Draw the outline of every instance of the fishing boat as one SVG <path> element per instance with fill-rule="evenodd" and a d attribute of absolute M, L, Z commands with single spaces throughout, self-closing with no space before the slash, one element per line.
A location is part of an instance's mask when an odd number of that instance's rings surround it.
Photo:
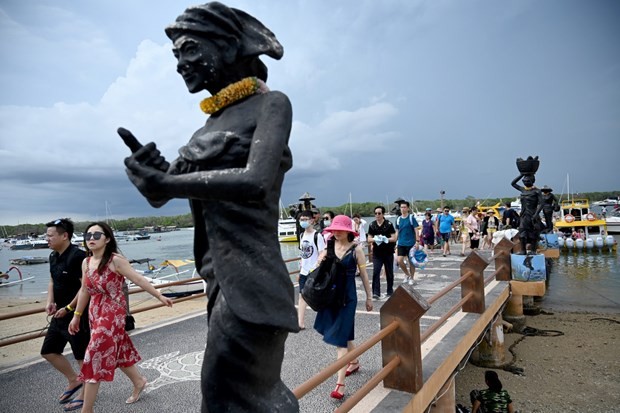
<path fill-rule="evenodd" d="M 0 287 L 7 287 L 15 285 L 18 285 L 35 278 L 34 276 L 23 278 L 21 271 L 18 267 L 12 266 L 5 272 L 0 271 Z M 10 275 L 11 271 L 17 272 L 19 279 L 17 280 L 10 280 Z"/>
<path fill-rule="evenodd" d="M 554 224 L 555 228 L 559 233 L 559 246 L 561 251 L 616 251 L 618 245 L 612 235 L 608 235 L 607 222 L 590 210 L 589 200 L 585 199 L 573 199 L 562 201 L 560 205 L 560 218 Z"/>
<path fill-rule="evenodd" d="M 15 265 L 34 265 L 39 264 L 48 263 L 49 261 L 48 257 L 40 257 L 26 256 L 22 256 L 24 257 L 14 258 L 9 260 L 10 264 Z"/>
<path fill-rule="evenodd" d="M 160 285 L 189 278 L 193 278 L 197 275 L 193 260 L 165 260 L 158 267 L 150 263 L 155 259 L 147 258 L 141 259 L 132 259 L 129 263 L 136 264 L 146 264 L 148 268 L 143 270 L 135 269 L 140 273 L 152 284 L 156 285 Z M 184 285 L 174 286 L 174 290 L 167 288 L 161 291 L 163 295 L 170 298 L 178 298 L 206 291 L 206 283 L 203 281 L 196 281 Z M 129 283 L 129 288 L 137 288 L 133 283 Z M 193 267 L 186 267 L 191 265 Z M 188 268 L 182 269 L 184 267 Z"/>

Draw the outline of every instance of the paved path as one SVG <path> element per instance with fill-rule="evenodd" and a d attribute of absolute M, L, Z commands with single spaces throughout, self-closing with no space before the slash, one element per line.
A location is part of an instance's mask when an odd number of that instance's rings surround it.
<path fill-rule="evenodd" d="M 200 412 L 200 388 L 199 383 L 200 367 L 207 334 L 206 315 L 199 313 L 172 322 L 133 332 L 132 338 L 143 359 L 139 365 L 140 369 L 150 382 L 149 390 L 140 401 L 133 405 L 123 404 L 131 391 L 131 384 L 119 369 L 114 382 L 101 384 L 96 407 L 97 412 Z M 0 413 L 21 412 L 36 413 L 62 412 L 62 407 L 55 402 L 67 383 L 46 363 L 35 358 L 35 361 L 0 372 Z M 282 372 L 283 381 L 293 389 L 336 359 L 335 348 L 324 343 L 320 335 L 313 330 L 314 312 L 308 308 L 306 316 L 306 330 L 288 337 Z M 463 259 L 454 255 L 445 258 L 438 254 L 433 254 L 427 268 L 416 275 L 417 284 L 416 289 L 427 299 L 461 275 L 458 268 Z M 359 405 L 356 411 L 365 412 L 386 412 L 400 410 L 412 396 L 405 393 L 377 389 Z M 379 330 L 379 312 L 384 300 L 375 301 L 375 310 L 369 313 L 363 309 L 365 295 L 358 280 L 359 301 L 356 322 L 356 342 L 365 341 Z M 300 400 L 300 411 L 311 413 L 332 412 L 340 403 L 328 397 L 335 384 L 335 378 L 323 384 Z M 381 348 L 376 346 L 360 358 L 361 370 L 347 379 L 346 393 L 351 394 L 358 389 L 381 368 Z M 422 332 L 461 297 L 458 289 L 445 298 L 436 302 L 422 319 Z M 403 274 L 396 272 L 395 287 L 403 282 Z M 493 272 L 492 263 L 485 273 Z"/>

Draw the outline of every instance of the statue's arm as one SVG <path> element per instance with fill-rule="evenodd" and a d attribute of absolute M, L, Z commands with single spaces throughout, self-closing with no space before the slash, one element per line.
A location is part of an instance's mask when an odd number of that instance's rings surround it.
<path fill-rule="evenodd" d="M 158 184 L 150 186 L 147 198 L 157 200 L 176 198 L 186 198 L 207 200 L 214 199 L 222 199 L 232 201 L 238 201 L 252 199 L 258 200 L 264 198 L 278 176 L 283 155 L 287 146 L 292 122 L 292 110 L 289 99 L 283 94 L 278 92 L 270 92 L 265 98 L 261 106 L 257 108 L 256 121 L 256 127 L 253 134 L 246 168 L 233 168 L 221 170 L 200 171 L 176 175 L 160 173 L 157 179 Z"/>
<path fill-rule="evenodd" d="M 523 178 L 524 174 L 521 173 L 521 174 L 514 179 L 511 184 L 514 188 L 520 191 L 523 191 L 524 187 L 521 186 L 517 184 L 519 180 Z"/>

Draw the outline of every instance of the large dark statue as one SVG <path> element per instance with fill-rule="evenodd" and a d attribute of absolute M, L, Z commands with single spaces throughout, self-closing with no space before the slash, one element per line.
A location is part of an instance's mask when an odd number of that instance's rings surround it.
<path fill-rule="evenodd" d="M 542 210 L 545 222 L 545 226 L 544 233 L 553 233 L 553 212 L 557 212 L 560 208 L 557 199 L 553 193 L 551 188 L 546 185 L 541 189 L 543 201 L 543 205 Z"/>
<path fill-rule="evenodd" d="M 180 156 L 168 166 L 153 142 L 142 147 L 128 130 L 119 129 L 120 134 L 134 153 L 125 160 L 128 177 L 150 204 L 158 208 L 172 198 L 185 198 L 189 200 L 195 227 L 194 251 L 197 271 L 208 283 L 208 317 L 209 329 L 202 371 L 202 412 L 298 412 L 298 401 L 279 378 L 287 333 L 298 331 L 293 286 L 281 255 L 277 235 L 280 194 L 285 172 L 292 167 L 292 156 L 288 144 L 293 110 L 287 97 L 266 87 L 267 69 L 258 57 L 263 54 L 279 60 L 284 51 L 272 32 L 256 19 L 242 11 L 213 2 L 189 8 L 164 30 L 173 42 L 173 53 L 177 60 L 177 71 L 183 78 L 191 94 L 206 90 L 213 96 L 202 101 L 200 107 L 209 116 L 205 125 L 196 131 L 187 144 L 179 149 Z"/>
<path fill-rule="evenodd" d="M 517 166 L 521 174 L 515 178 L 511 184 L 514 188 L 520 191 L 521 209 L 519 231 L 519 237 L 521 245 L 521 254 L 525 254 L 530 253 L 535 254 L 542 226 L 540 218 L 540 213 L 543 207 L 543 200 L 541 191 L 534 186 L 535 180 L 535 173 L 538 169 L 539 165 L 538 157 L 533 158 L 530 156 L 527 160 L 517 159 Z M 524 186 L 520 186 L 517 182 L 522 179 Z"/>

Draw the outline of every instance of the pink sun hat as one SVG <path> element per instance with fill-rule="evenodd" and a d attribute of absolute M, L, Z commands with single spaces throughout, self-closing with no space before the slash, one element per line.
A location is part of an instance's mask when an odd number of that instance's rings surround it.
<path fill-rule="evenodd" d="M 352 221 L 348 216 L 342 215 L 337 215 L 332 221 L 331 225 L 323 230 L 324 232 L 343 231 L 350 232 L 355 236 L 359 236 L 358 232 L 354 231 Z"/>

